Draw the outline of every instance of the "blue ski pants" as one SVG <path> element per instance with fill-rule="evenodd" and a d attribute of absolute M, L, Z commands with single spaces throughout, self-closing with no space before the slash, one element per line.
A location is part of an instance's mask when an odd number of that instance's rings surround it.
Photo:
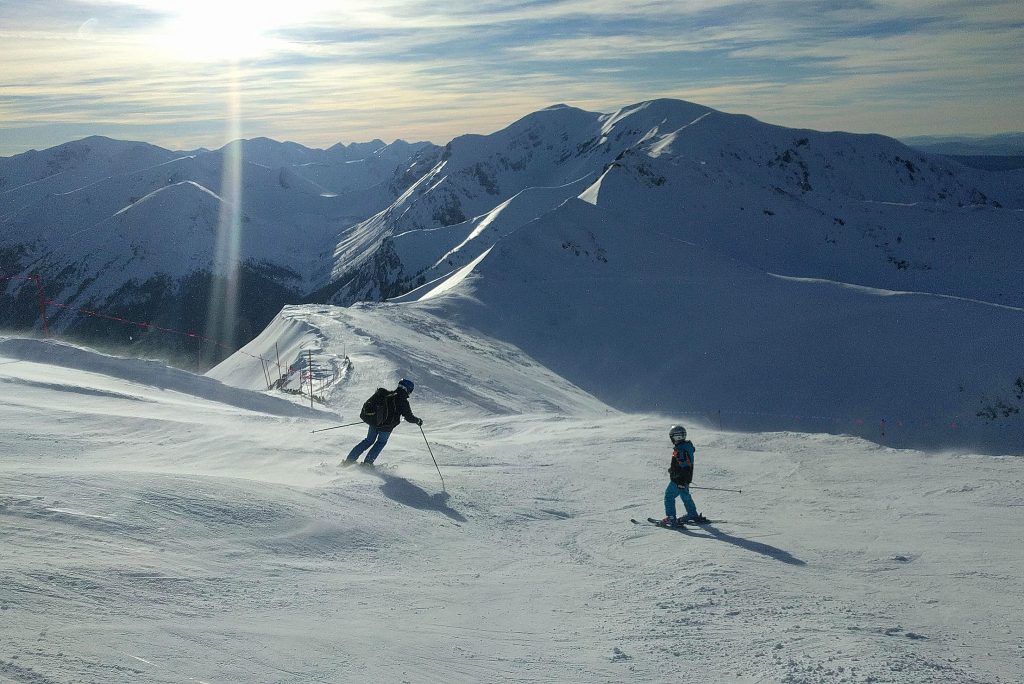
<path fill-rule="evenodd" d="M 357 461 L 360 455 L 369 448 L 369 450 L 364 461 L 368 463 L 373 463 L 381 451 L 385 446 L 392 432 L 379 430 L 374 426 L 369 426 L 367 437 L 353 447 L 347 457 L 347 461 Z"/>
<path fill-rule="evenodd" d="M 665 491 L 664 500 L 666 516 L 676 518 L 676 497 L 681 498 L 687 514 L 693 517 L 697 517 L 697 510 L 690 494 L 688 486 L 682 486 L 670 481 Z"/>

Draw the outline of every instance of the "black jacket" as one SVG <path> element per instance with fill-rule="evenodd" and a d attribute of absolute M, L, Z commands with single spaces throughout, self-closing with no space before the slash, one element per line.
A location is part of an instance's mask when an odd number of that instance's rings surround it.
<path fill-rule="evenodd" d="M 674 449 L 669 471 L 671 481 L 680 486 L 688 486 L 692 480 L 693 474 L 693 458 L 695 451 L 693 443 L 687 440 L 676 445 Z"/>
<path fill-rule="evenodd" d="M 412 413 L 407 394 L 403 388 L 390 391 L 380 387 L 368 403 L 373 402 L 377 405 L 373 408 L 382 415 L 369 420 L 365 415 L 366 406 L 361 417 L 364 421 L 376 426 L 379 431 L 390 432 L 401 422 L 403 416 L 408 422 L 419 423 L 419 419 Z"/>

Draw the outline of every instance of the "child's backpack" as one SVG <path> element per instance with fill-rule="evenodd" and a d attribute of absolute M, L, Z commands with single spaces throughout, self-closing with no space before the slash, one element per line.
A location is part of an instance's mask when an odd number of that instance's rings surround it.
<path fill-rule="evenodd" d="M 378 388 L 372 396 L 364 402 L 360 415 L 361 420 L 371 426 L 376 427 L 386 424 L 390 416 L 390 408 L 388 399 L 394 396 L 395 393 L 385 388 Z"/>

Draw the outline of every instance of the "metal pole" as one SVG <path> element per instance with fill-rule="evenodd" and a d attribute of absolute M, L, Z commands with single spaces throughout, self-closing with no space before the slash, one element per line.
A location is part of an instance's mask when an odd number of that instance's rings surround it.
<path fill-rule="evenodd" d="M 308 352 L 308 361 L 309 377 L 310 399 L 310 406 L 313 410 L 314 394 L 313 376 L 312 357 L 312 353 L 311 348 Z"/>
<path fill-rule="evenodd" d="M 360 425 L 364 424 L 361 420 L 360 422 L 352 423 L 330 427 L 329 428 L 317 429 L 310 431 L 313 433 L 347 427 L 356 425 Z"/>
<path fill-rule="evenodd" d="M 710 487 L 704 487 L 692 485 L 689 485 L 690 488 L 697 489 L 719 491 L 738 493 L 742 493 L 742 490 L 736 489 L 730 489 Z"/>
<path fill-rule="evenodd" d="M 267 370 L 267 365 L 261 354 L 260 358 L 261 362 L 261 366 L 263 370 L 266 380 L 268 384 L 268 390 L 272 389 L 272 384 L 270 380 L 269 374 Z"/>
<path fill-rule="evenodd" d="M 439 468 L 436 460 L 433 454 L 421 425 L 419 427 L 424 439 L 425 443 L 437 470 L 442 483 L 443 492 L 447 493 L 445 483 L 443 477 Z"/>

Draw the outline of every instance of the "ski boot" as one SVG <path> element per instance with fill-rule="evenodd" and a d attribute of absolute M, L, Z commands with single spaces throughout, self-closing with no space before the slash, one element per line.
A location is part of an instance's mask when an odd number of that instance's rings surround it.
<path fill-rule="evenodd" d="M 679 523 L 686 523 L 702 525 L 703 524 L 709 524 L 711 521 L 703 515 L 698 514 L 696 515 L 687 515 L 679 519 Z"/>

